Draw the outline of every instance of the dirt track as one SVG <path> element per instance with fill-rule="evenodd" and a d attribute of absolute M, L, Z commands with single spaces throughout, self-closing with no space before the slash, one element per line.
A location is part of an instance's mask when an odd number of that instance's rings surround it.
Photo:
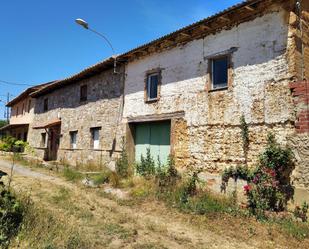
<path fill-rule="evenodd" d="M 217 232 L 219 233 L 207 229 L 207 223 L 201 226 L 197 224 L 192 216 L 179 213 L 167 208 L 161 203 L 154 201 L 150 203 L 143 203 L 139 206 L 120 205 L 117 201 L 105 197 L 102 193 L 102 189 L 90 189 L 76 184 L 70 183 L 55 175 L 50 175 L 38 172 L 20 165 L 16 165 L 14 169 L 13 185 L 16 190 L 29 191 L 34 201 L 46 205 L 50 208 L 60 209 L 68 214 L 71 220 L 77 223 L 84 235 L 93 242 L 93 248 L 171 248 L 176 249 L 181 248 L 185 249 L 190 248 L 216 248 L 220 249 L 243 248 L 282 248 L 272 242 L 255 241 L 254 239 L 242 240 Z M 55 203 L 51 202 L 51 198 L 62 189 L 66 189 L 70 196 L 61 203 Z M 0 160 L 0 170 L 10 173 L 10 163 Z"/>

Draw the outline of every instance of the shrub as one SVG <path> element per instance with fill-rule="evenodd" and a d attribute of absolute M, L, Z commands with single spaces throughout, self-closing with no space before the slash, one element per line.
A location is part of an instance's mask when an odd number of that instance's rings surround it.
<path fill-rule="evenodd" d="M 193 175 L 184 183 L 180 189 L 180 196 L 181 202 L 185 203 L 188 202 L 188 198 L 197 194 L 197 186 L 198 176 L 198 172 L 193 172 Z"/>
<path fill-rule="evenodd" d="M 272 211 L 281 211 L 285 210 L 289 199 L 293 196 L 294 190 L 291 184 L 290 178 L 293 168 L 294 170 L 293 159 L 293 155 L 290 149 L 281 147 L 275 140 L 273 135 L 271 133 L 268 137 L 268 142 L 265 151 L 259 156 L 259 163 L 252 175 L 252 179 L 246 187 L 245 185 L 245 191 L 248 198 L 248 205 L 252 213 L 260 215 L 259 214 L 265 210 Z"/>
<path fill-rule="evenodd" d="M 93 181 L 95 185 L 99 185 L 101 184 L 108 183 L 109 181 L 109 180 L 111 173 L 110 171 L 105 171 L 99 174 L 94 175 L 92 178 Z"/>
<path fill-rule="evenodd" d="M 137 174 L 138 174 L 142 176 L 147 177 L 154 175 L 156 171 L 155 164 L 155 163 L 151 155 L 150 150 L 151 149 L 147 148 L 146 158 L 145 159 L 143 155 L 141 155 L 141 160 L 140 162 L 136 164 L 136 170 Z"/>
<path fill-rule="evenodd" d="M 173 157 L 169 155 L 167 167 L 162 166 L 160 162 L 156 170 L 156 181 L 158 185 L 161 190 L 168 187 L 175 186 L 176 182 L 180 177 L 175 166 L 175 162 Z"/>
<path fill-rule="evenodd" d="M 307 214 L 308 212 L 309 206 L 305 201 L 300 208 L 300 206 L 296 206 L 294 211 L 293 213 L 295 217 L 300 219 L 304 222 L 307 222 L 308 218 Z"/>
<path fill-rule="evenodd" d="M 130 175 L 130 170 L 128 157 L 125 146 L 125 141 L 123 137 L 122 142 L 122 148 L 120 158 L 117 160 L 116 165 L 116 170 L 117 174 L 121 177 L 126 178 Z"/>
<path fill-rule="evenodd" d="M 7 137 L 2 138 L 0 144 L 0 150 L 8 152 L 13 152 L 11 151 L 18 152 L 23 152 L 26 146 L 27 148 L 28 144 L 28 143 L 21 140 L 17 140 L 16 138 L 9 136 L 5 136 Z"/>
<path fill-rule="evenodd" d="M 18 232 L 22 223 L 24 215 L 25 207 L 16 197 L 11 191 L 10 189 L 6 189 L 2 181 L 0 187 L 0 248 L 8 248 L 10 241 Z"/>
<path fill-rule="evenodd" d="M 66 180 L 75 182 L 76 181 L 81 180 L 83 176 L 82 173 L 81 173 L 66 166 L 63 171 L 63 175 L 66 179 Z"/>
<path fill-rule="evenodd" d="M 281 211 L 285 210 L 289 199 L 293 196 L 294 190 L 291 184 L 290 178 L 293 168 L 294 170 L 293 155 L 289 148 L 282 148 L 275 140 L 274 135 L 268 134 L 267 145 L 263 153 L 259 157 L 259 162 L 257 166 L 254 170 L 250 171 L 245 167 L 240 166 L 235 169 L 229 169 L 224 172 L 222 176 L 223 189 L 227 184 L 228 179 L 232 177 L 236 180 L 240 178 L 248 181 L 248 184 L 244 188 L 248 201 L 248 206 L 252 214 L 256 215 L 259 217 L 264 217 L 264 211 Z"/>

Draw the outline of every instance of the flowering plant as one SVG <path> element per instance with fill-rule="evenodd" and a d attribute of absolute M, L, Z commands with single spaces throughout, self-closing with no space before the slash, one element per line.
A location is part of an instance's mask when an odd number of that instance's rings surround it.
<path fill-rule="evenodd" d="M 290 176 L 294 168 L 293 159 L 293 155 L 290 149 L 281 147 L 275 140 L 273 135 L 271 133 L 268 137 L 268 142 L 264 152 L 260 155 L 258 164 L 256 168 L 250 171 L 247 167 L 238 167 L 235 169 L 229 169 L 224 172 L 222 176 L 222 184 L 226 186 L 229 178 L 231 177 L 236 180 L 239 178 L 247 181 L 249 183 L 243 187 L 248 200 L 248 207 L 252 213 L 258 216 L 263 216 L 264 211 L 285 211 L 288 200 L 293 196 L 294 190 L 290 182 Z"/>

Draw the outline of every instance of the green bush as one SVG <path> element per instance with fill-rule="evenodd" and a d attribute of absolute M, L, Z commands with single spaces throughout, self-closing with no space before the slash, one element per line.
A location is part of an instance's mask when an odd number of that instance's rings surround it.
<path fill-rule="evenodd" d="M 185 212 L 189 212 L 201 215 L 208 214 L 225 213 L 229 213 L 236 209 L 232 199 L 230 198 L 221 197 L 217 195 L 215 195 L 208 191 L 197 191 L 196 182 L 197 184 L 196 176 L 193 176 L 185 182 L 178 184 L 168 191 L 157 193 L 158 198 L 163 200 L 170 205 L 179 209 Z"/>
<path fill-rule="evenodd" d="M 288 200 L 292 198 L 294 191 L 290 181 L 291 174 L 294 168 L 293 157 L 292 151 L 288 148 L 282 148 L 275 140 L 274 135 L 268 134 L 267 145 L 263 153 L 259 157 L 259 162 L 256 168 L 251 171 L 246 167 L 242 167 L 240 166 L 235 169 L 231 168 L 225 171 L 222 176 L 222 188 L 224 191 L 229 178 L 231 177 L 235 179 L 235 181 L 239 178 L 247 181 L 248 183 L 244 188 L 248 201 L 248 207 L 251 213 L 261 218 L 265 218 L 264 211 L 281 211 L 286 210 Z"/>
<path fill-rule="evenodd" d="M 142 154 L 141 156 L 141 160 L 140 162 L 136 164 L 136 170 L 137 174 L 138 174 L 144 177 L 147 177 L 155 175 L 156 170 L 155 163 L 151 155 L 150 150 L 151 149 L 147 148 L 146 159 Z"/>
<path fill-rule="evenodd" d="M 101 172 L 103 173 L 96 174 L 92 177 L 91 177 L 95 185 L 100 185 L 106 183 L 108 183 L 110 180 L 111 175 L 111 171 L 106 171 L 108 170 Z"/>
<path fill-rule="evenodd" d="M 125 146 L 125 141 L 123 137 L 122 144 L 122 148 L 120 158 L 117 160 L 116 165 L 116 171 L 119 176 L 123 178 L 127 178 L 130 174 L 131 173 L 130 170 L 128 157 Z"/>
<path fill-rule="evenodd" d="M 10 241 L 18 232 L 22 223 L 24 215 L 25 207 L 22 202 L 18 200 L 14 194 L 4 186 L 1 181 L 0 192 L 0 248 L 8 248 Z"/>
<path fill-rule="evenodd" d="M 2 138 L 0 142 L 0 149 L 1 151 L 12 152 L 12 151 L 17 152 L 23 152 L 26 146 L 27 148 L 28 144 L 28 143 L 21 140 L 17 140 L 16 138 L 9 136 L 5 136 L 7 137 Z"/>
<path fill-rule="evenodd" d="M 304 222 L 307 222 L 308 218 L 307 214 L 308 212 L 309 206 L 307 202 L 303 202 L 303 204 L 302 204 L 300 208 L 300 206 L 296 206 L 294 211 L 293 213 L 295 217 L 301 219 L 303 223 Z"/>
<path fill-rule="evenodd" d="M 159 163 L 158 168 L 157 166 L 155 177 L 157 184 L 161 190 L 165 190 L 163 189 L 170 187 L 175 186 L 176 183 L 179 178 L 180 180 L 180 176 L 178 173 L 176 168 L 175 167 L 175 162 L 173 157 L 169 155 L 167 167 L 164 166 Z"/>

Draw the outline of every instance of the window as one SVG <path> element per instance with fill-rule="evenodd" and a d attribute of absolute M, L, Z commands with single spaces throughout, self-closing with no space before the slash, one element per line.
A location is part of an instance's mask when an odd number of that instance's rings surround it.
<path fill-rule="evenodd" d="M 159 77 L 159 73 L 152 73 L 147 76 L 147 82 L 146 87 L 147 101 L 157 100 L 158 98 L 158 93 Z"/>
<path fill-rule="evenodd" d="M 28 105 L 28 114 L 30 112 L 31 106 L 31 100 L 29 100 Z"/>
<path fill-rule="evenodd" d="M 44 99 L 43 108 L 44 113 L 45 112 L 48 111 L 48 99 L 46 99 L 48 98 Z"/>
<path fill-rule="evenodd" d="M 71 149 L 76 149 L 77 147 L 77 131 L 71 131 L 70 134 L 70 143 Z"/>
<path fill-rule="evenodd" d="M 41 133 L 41 138 L 40 147 L 46 147 L 46 137 L 47 139 L 46 133 Z"/>
<path fill-rule="evenodd" d="M 92 148 L 95 149 L 100 149 L 100 129 L 102 128 L 98 127 L 95 127 L 97 128 L 91 128 L 91 140 Z"/>
<path fill-rule="evenodd" d="M 80 102 L 87 101 L 87 85 L 82 85 L 80 88 Z"/>
<path fill-rule="evenodd" d="M 228 56 L 223 56 L 225 57 L 222 57 L 214 59 L 211 60 L 211 73 L 212 89 L 218 89 L 227 88 L 228 86 L 228 61 Z"/>
<path fill-rule="evenodd" d="M 19 108 L 17 106 L 16 111 L 16 116 L 20 115 L 19 114 Z"/>

